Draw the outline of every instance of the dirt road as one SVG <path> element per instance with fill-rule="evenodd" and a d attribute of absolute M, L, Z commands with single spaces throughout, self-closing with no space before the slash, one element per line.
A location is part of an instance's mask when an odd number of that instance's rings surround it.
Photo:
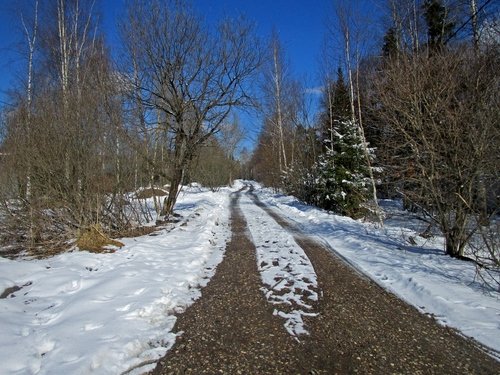
<path fill-rule="evenodd" d="M 261 203 L 251 191 L 246 189 L 233 194 L 231 208 L 232 238 L 227 247 L 225 257 L 211 281 L 202 291 L 202 297 L 183 314 L 178 316 L 176 331 L 183 332 L 174 346 L 160 362 L 152 374 L 391 374 L 500 374 L 500 363 L 491 358 L 469 341 L 461 337 L 452 330 L 441 326 L 353 270 L 321 245 L 306 237 L 279 215 Z M 293 234 L 296 242 L 303 248 L 314 267 L 322 293 L 315 309 L 320 315 L 305 321 L 310 336 L 300 336 L 300 343 L 287 333 L 283 326 L 283 320 L 273 315 L 273 306 L 268 303 L 260 289 L 262 285 L 256 262 L 255 247 L 248 236 L 247 224 L 239 207 L 240 194 L 250 194 L 254 203 L 266 211 L 287 231 Z"/>

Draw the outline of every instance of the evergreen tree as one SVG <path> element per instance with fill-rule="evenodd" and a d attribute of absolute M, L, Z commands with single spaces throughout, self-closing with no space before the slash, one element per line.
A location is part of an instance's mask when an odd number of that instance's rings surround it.
<path fill-rule="evenodd" d="M 370 182 L 369 177 L 369 171 L 363 151 L 363 145 L 359 132 L 358 125 L 355 121 L 343 119 L 345 120 L 335 120 L 335 125 L 332 134 L 333 141 L 331 145 L 327 145 L 326 150 L 320 157 L 314 168 L 316 176 L 316 201 L 320 207 L 353 217 L 359 217 L 363 212 L 362 203 L 368 199 Z"/>
<path fill-rule="evenodd" d="M 398 52 L 398 45 L 397 40 L 396 30 L 393 26 L 387 30 L 387 31 L 384 37 L 384 43 L 382 49 L 383 56 L 387 58 L 393 58 L 397 56 Z"/>
<path fill-rule="evenodd" d="M 352 117 L 349 94 L 347 85 L 345 82 L 342 70 L 339 66 L 337 73 L 337 80 L 334 82 L 328 82 L 322 101 L 322 105 L 324 109 L 320 119 L 321 123 L 323 141 L 325 145 L 332 142 L 332 133 L 335 122 L 347 120 Z"/>
<path fill-rule="evenodd" d="M 443 47 L 446 40 L 451 34 L 454 27 L 454 23 L 448 20 L 448 9 L 443 5 L 442 0 L 426 0 L 423 5 L 424 15 L 428 30 L 428 46 L 430 50 L 438 50 Z"/>
<path fill-rule="evenodd" d="M 325 91 L 322 102 L 323 110 L 320 118 L 323 144 L 323 150 L 312 170 L 312 177 L 308 174 L 307 183 L 314 182 L 312 201 L 320 207 L 353 217 L 359 216 L 362 212 L 361 204 L 366 201 L 369 193 L 369 172 L 363 149 L 363 145 L 359 130 L 359 124 L 352 119 L 349 91 L 340 67 L 337 71 L 337 80 L 329 85 Z"/>

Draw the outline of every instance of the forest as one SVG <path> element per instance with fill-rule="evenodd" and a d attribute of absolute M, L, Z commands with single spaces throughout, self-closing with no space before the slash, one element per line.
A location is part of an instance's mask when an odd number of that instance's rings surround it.
<path fill-rule="evenodd" d="M 322 77 L 320 104 L 315 111 L 308 101 L 307 87 L 291 73 L 290 63 L 277 31 L 265 39 L 257 35 L 253 22 L 243 17 L 223 19 L 213 27 L 187 1 L 129 0 L 120 24 L 120 51 L 113 54 L 100 27 L 94 0 L 36 0 L 20 11 L 25 69 L 21 83 L 11 89 L 9 103 L 0 109 L 0 244 L 14 254 L 25 248 L 34 256 L 44 256 L 67 249 L 74 239 L 83 239 L 93 231 L 110 238 L 142 233 L 153 215 L 137 198 L 154 197 L 155 209 L 163 222 L 175 219 L 174 205 L 183 185 L 198 183 L 215 190 L 237 178 L 252 179 L 328 211 L 383 225 L 384 218 L 377 199 L 402 199 L 406 209 L 419 213 L 428 226 L 422 237 L 437 230 L 445 237 L 445 252 L 452 257 L 472 260 L 479 265 L 500 265 L 499 214 L 500 192 L 500 22 L 498 5 L 490 0 L 385 0 L 385 33 L 378 44 L 373 41 L 363 15 L 356 12 L 349 1 L 333 1 L 331 22 L 325 24 L 321 72 L 314 72 Z M 263 122 L 253 151 L 237 152 L 246 135 L 237 114 L 240 109 L 259 114 Z M 331 56 L 341 51 L 341 62 Z"/>

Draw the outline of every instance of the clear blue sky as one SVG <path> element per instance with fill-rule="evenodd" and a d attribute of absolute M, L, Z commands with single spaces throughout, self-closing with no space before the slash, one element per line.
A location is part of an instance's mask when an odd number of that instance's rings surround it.
<path fill-rule="evenodd" d="M 324 38 L 327 20 L 332 17 L 334 0 L 192 0 L 194 8 L 199 10 L 208 20 L 217 20 L 224 15 L 228 16 L 242 14 L 256 23 L 258 33 L 264 38 L 268 37 L 273 29 L 277 30 L 294 74 L 298 78 L 306 81 L 309 88 L 318 86 L 319 57 Z M 34 0 L 0 0 L 0 101 L 7 101 L 6 91 L 17 82 L 18 74 L 24 74 L 25 62 L 16 50 L 16 43 L 22 40 L 20 16 L 15 10 L 18 2 L 29 4 Z M 117 50 L 116 46 L 119 41 L 116 30 L 116 24 L 123 11 L 125 0 L 97 0 L 98 7 L 102 12 L 101 26 L 104 31 L 113 52 Z M 351 0 L 363 13 L 368 15 L 379 12 L 382 0 Z M 245 124 L 249 127 L 256 128 L 261 124 Z M 246 122 L 252 121 L 251 117 L 247 116 L 242 120 Z"/>

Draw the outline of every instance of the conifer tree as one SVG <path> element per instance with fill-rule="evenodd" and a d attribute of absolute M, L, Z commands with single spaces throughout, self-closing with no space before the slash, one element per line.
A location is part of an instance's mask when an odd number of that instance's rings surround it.
<path fill-rule="evenodd" d="M 337 80 L 330 91 L 326 91 L 323 101 L 325 108 L 322 118 L 322 124 L 324 136 L 324 151 L 313 168 L 316 176 L 316 201 L 319 206 L 346 215 L 357 218 L 362 212 L 362 203 L 368 199 L 369 191 L 369 172 L 364 153 L 363 143 L 359 130 L 359 124 L 351 119 L 351 112 L 350 101 L 347 86 L 344 81 L 341 69 L 337 71 Z"/>
<path fill-rule="evenodd" d="M 318 204 L 323 208 L 353 217 L 359 217 L 363 212 L 362 203 L 368 199 L 370 182 L 368 168 L 364 154 L 362 141 L 359 135 L 358 124 L 351 120 L 336 120 L 333 132 L 333 143 L 327 146 L 325 152 L 320 156 L 315 168 L 317 185 L 316 187 Z"/>
<path fill-rule="evenodd" d="M 430 50 L 439 50 L 444 46 L 446 39 L 452 32 L 455 24 L 448 19 L 448 9 L 443 5 L 442 0 L 426 0 L 423 6 L 424 10 L 424 16 L 428 30 L 428 46 Z"/>
<path fill-rule="evenodd" d="M 343 73 L 341 68 L 339 67 L 337 71 L 337 80 L 334 82 L 327 82 L 327 85 L 322 102 L 324 109 L 320 119 L 322 128 L 322 140 L 325 145 L 334 141 L 332 137 L 335 121 L 346 120 L 352 117 L 349 95 L 347 84 L 345 82 Z"/>
<path fill-rule="evenodd" d="M 382 48 L 383 56 L 387 58 L 393 58 L 397 56 L 399 51 L 398 50 L 398 46 L 396 30 L 394 27 L 390 27 L 385 34 L 383 39 L 384 43 Z"/>

